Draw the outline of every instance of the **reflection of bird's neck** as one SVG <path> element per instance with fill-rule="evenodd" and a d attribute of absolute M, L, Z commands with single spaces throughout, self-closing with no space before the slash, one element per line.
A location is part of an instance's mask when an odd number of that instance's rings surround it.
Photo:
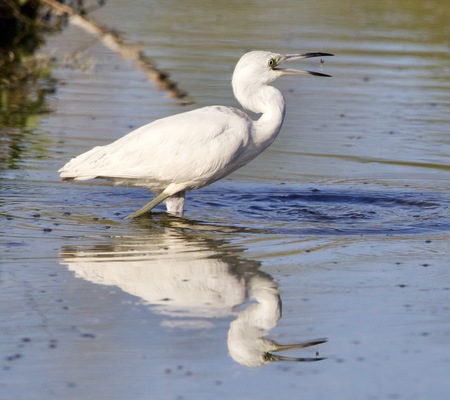
<path fill-rule="evenodd" d="M 254 122 L 253 131 L 254 141 L 257 146 L 265 148 L 271 144 L 278 134 L 284 119 L 285 113 L 285 101 L 283 96 L 279 90 L 272 86 L 261 84 L 255 85 L 243 85 L 238 87 L 234 87 L 234 94 L 243 107 L 255 113 L 262 114 L 260 118 Z"/>

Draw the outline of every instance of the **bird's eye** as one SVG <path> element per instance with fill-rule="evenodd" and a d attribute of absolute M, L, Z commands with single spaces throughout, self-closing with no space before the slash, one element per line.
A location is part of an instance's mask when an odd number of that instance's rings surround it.
<path fill-rule="evenodd" d="M 269 60 L 268 65 L 270 68 L 274 68 L 277 64 L 275 59 L 273 58 Z"/>

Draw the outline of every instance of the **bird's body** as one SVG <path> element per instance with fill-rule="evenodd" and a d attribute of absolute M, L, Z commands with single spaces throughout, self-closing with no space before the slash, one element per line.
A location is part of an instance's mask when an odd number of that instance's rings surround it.
<path fill-rule="evenodd" d="M 217 106 L 210 106 L 161 119 L 141 127 L 109 145 L 99 146 L 71 160 L 65 167 L 70 175 L 76 174 L 75 180 L 84 180 L 98 177 L 109 178 L 126 184 L 147 187 L 154 192 L 161 192 L 171 184 L 186 185 L 185 190 L 196 189 L 222 177 L 242 165 L 239 161 L 254 147 L 251 138 L 251 120 L 240 110 Z M 198 133 L 198 121 L 202 121 L 208 128 Z M 67 173 L 63 169 L 60 174 L 64 178 Z"/>
<path fill-rule="evenodd" d="M 278 69 L 278 64 L 285 60 L 330 55 L 326 53 L 313 53 L 285 56 L 268 52 L 257 51 L 245 54 L 238 63 L 233 74 L 233 88 L 235 96 L 245 108 L 262 115 L 257 121 L 253 121 L 247 114 L 237 108 L 221 106 L 210 106 L 160 119 L 139 128 L 110 144 L 96 147 L 71 160 L 59 171 L 62 179 L 85 180 L 96 178 L 105 178 L 111 180 L 116 184 L 145 187 L 158 195 L 155 199 L 129 217 L 136 217 L 150 210 L 165 199 L 169 213 L 182 214 L 184 205 L 184 195 L 186 191 L 200 188 L 220 179 L 246 164 L 267 148 L 276 138 L 283 122 L 285 113 L 285 102 L 281 92 L 268 84 L 281 75 L 298 73 L 320 75 L 324 74 L 306 71 Z"/>

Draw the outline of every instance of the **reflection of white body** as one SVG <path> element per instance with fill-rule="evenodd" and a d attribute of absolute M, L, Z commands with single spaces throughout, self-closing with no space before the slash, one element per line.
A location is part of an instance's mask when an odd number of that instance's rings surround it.
<path fill-rule="evenodd" d="M 188 318 L 197 317 L 219 317 L 230 314 L 233 308 L 245 302 L 245 287 L 239 278 L 231 273 L 227 264 L 217 259 L 198 259 L 195 252 L 183 254 L 187 257 L 183 262 L 153 259 L 146 260 L 117 262 L 112 259 L 108 260 L 85 261 L 81 258 L 67 259 L 63 261 L 76 276 L 98 284 L 118 286 L 124 291 L 140 298 L 146 303 L 151 304 L 153 311 L 161 314 Z"/>
<path fill-rule="evenodd" d="M 168 327 L 201 328 L 211 326 L 211 318 L 235 314 L 234 309 L 249 299 L 254 299 L 257 303 L 251 305 L 239 314 L 236 320 L 231 323 L 228 339 L 229 352 L 233 359 L 242 365 L 257 366 L 271 361 L 288 360 L 288 358 L 273 355 L 268 351 L 277 351 L 284 348 L 264 336 L 279 322 L 281 314 L 281 302 L 275 281 L 268 275 L 258 270 L 259 263 L 249 261 L 245 263 L 232 253 L 225 253 L 211 241 L 199 240 L 184 241 L 179 233 L 169 230 L 156 241 L 137 243 L 117 244 L 113 246 L 85 249 L 63 249 L 61 263 L 66 265 L 76 276 L 97 284 L 117 286 L 124 291 L 138 297 L 147 304 L 151 305 L 153 311 L 168 317 L 162 324 Z M 285 349 L 299 347 L 295 345 Z"/>
<path fill-rule="evenodd" d="M 140 298 L 140 300 L 150 305 L 155 313 L 177 318 L 177 320 L 168 320 L 163 323 L 167 325 L 176 324 L 182 327 L 182 318 L 189 327 L 196 327 L 194 322 L 187 319 L 221 317 L 234 314 L 233 310 L 247 301 L 245 278 L 233 270 L 235 266 L 229 259 L 239 264 L 239 259 L 235 257 L 224 258 L 219 251 L 213 247 L 215 243 L 201 239 L 187 240 L 179 231 L 167 229 L 163 232 L 159 232 L 149 240 L 130 241 L 126 244 L 118 243 L 112 246 L 101 246 L 82 250 L 78 248 L 74 251 L 65 249 L 62 262 L 77 276 L 97 284 L 117 286 L 124 291 Z M 249 262 L 250 268 L 253 272 L 260 263 Z M 205 326 L 204 322 L 199 322 L 199 327 Z"/>

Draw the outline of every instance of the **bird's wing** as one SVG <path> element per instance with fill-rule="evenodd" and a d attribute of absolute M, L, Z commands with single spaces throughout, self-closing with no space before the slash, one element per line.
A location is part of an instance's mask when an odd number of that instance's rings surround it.
<path fill-rule="evenodd" d="M 97 147 L 73 159 L 60 170 L 61 177 L 82 180 L 97 177 L 106 177 L 132 179 L 142 179 L 164 183 L 177 183 L 218 179 L 237 168 L 244 150 L 249 143 L 252 120 L 240 110 L 227 107 L 211 106 L 161 119 L 141 127 L 108 145 Z"/>

